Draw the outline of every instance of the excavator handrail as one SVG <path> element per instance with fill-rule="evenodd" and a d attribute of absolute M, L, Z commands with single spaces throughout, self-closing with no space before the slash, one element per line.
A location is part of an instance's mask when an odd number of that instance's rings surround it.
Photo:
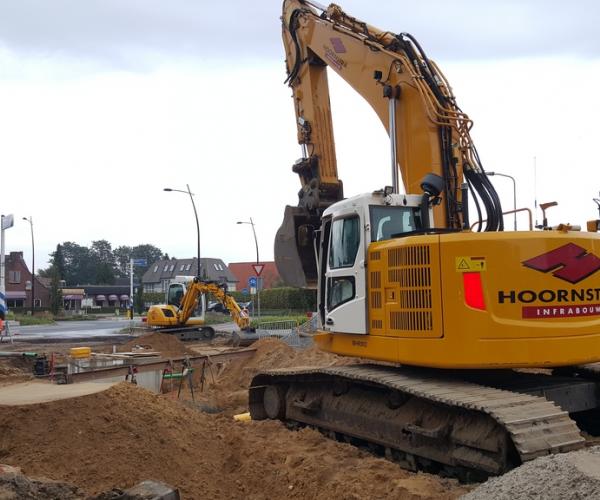
<path fill-rule="evenodd" d="M 521 208 L 519 209 L 506 211 L 502 212 L 502 215 L 507 215 L 511 214 L 525 211 L 528 212 L 529 226 L 529 230 L 533 232 L 533 219 L 532 210 L 526 207 L 525 208 Z M 477 221 L 472 224 L 470 230 L 474 229 L 474 227 L 483 223 L 487 221 L 484 219 L 485 220 Z"/>

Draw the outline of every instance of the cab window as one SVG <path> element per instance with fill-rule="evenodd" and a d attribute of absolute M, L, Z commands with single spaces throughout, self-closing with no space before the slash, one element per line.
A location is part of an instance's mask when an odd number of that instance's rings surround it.
<path fill-rule="evenodd" d="M 334 220 L 332 224 L 331 233 L 331 243 L 329 257 L 329 268 L 334 269 L 348 267 L 352 267 L 355 261 L 360 242 L 360 226 L 358 216 Z"/>
<path fill-rule="evenodd" d="M 417 230 L 422 228 L 420 212 L 420 208 L 416 207 L 390 206 L 370 206 L 371 241 L 379 241 L 391 239 L 394 235 L 398 235 Z"/>
<path fill-rule="evenodd" d="M 328 311 L 330 311 L 343 304 L 351 300 L 355 297 L 355 281 L 354 277 L 336 277 L 329 280 Z"/>

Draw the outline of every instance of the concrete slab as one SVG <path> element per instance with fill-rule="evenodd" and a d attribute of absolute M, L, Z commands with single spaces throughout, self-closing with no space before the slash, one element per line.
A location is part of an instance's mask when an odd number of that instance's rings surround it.
<path fill-rule="evenodd" d="M 52 401 L 72 398 L 100 392 L 106 390 L 119 382 L 85 382 L 74 384 L 59 385 L 46 381 L 29 381 L 26 382 L 0 387 L 0 405 L 7 406 L 29 405 L 42 403 Z"/>

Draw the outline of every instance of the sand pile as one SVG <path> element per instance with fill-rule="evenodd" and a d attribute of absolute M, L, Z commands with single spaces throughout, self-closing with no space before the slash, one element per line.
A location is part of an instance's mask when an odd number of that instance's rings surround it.
<path fill-rule="evenodd" d="M 455 498 L 468 490 L 455 482 L 423 474 L 412 474 L 387 461 L 376 458 L 351 446 L 334 442 L 311 430 L 291 432 L 278 422 L 273 421 L 240 423 L 222 415 L 207 415 L 124 382 L 104 392 L 79 398 L 23 407 L 0 407 L 0 462 L 21 467 L 25 474 L 76 484 L 89 495 L 109 490 L 116 485 L 126 488 L 146 479 L 155 479 L 180 488 L 183 498 L 324 498 Z"/>
<path fill-rule="evenodd" d="M 200 399 L 209 406 L 224 411 L 228 414 L 238 413 L 247 411 L 248 387 L 254 375 L 263 370 L 289 367 L 306 366 L 331 366 L 358 362 L 353 358 L 343 357 L 321 351 L 315 347 L 307 349 L 295 349 L 278 339 L 265 338 L 254 343 L 251 347 L 256 349 L 255 355 L 251 358 L 231 362 L 225 365 L 215 366 L 206 371 L 207 383 L 205 392 L 199 395 Z"/>
<path fill-rule="evenodd" d="M 600 446 L 571 453 L 553 455 L 539 458 L 511 471 L 503 476 L 491 479 L 484 483 L 469 494 L 464 496 L 464 500 L 487 500 L 491 498 L 498 500 L 525 500 L 541 498 L 551 500 L 587 499 L 600 498 Z"/>
<path fill-rule="evenodd" d="M 118 352 L 131 352 L 136 346 L 145 347 L 153 351 L 157 351 L 161 353 L 162 357 L 169 358 L 182 357 L 188 355 L 194 355 L 194 352 L 188 349 L 183 342 L 173 335 L 163 333 L 153 332 L 138 337 L 116 348 Z"/>
<path fill-rule="evenodd" d="M 0 357 L 0 385 L 10 384 L 25 381 L 33 378 L 33 368 L 35 361 L 33 358 L 17 357 Z"/>

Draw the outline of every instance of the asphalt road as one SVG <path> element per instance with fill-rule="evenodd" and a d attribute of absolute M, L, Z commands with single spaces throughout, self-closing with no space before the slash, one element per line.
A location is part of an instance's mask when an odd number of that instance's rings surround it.
<path fill-rule="evenodd" d="M 129 329 L 131 322 L 125 318 L 115 319 L 105 319 L 82 321 L 70 321 L 58 322 L 53 325 L 15 326 L 10 327 L 14 342 L 41 342 L 45 343 L 91 341 L 126 341 L 134 336 L 130 334 Z M 222 323 L 224 324 L 211 325 L 217 332 L 229 334 L 238 329 L 234 322 Z M 133 327 L 140 327 L 144 325 L 138 318 L 133 321 Z M 139 329 L 136 334 L 139 335 Z"/>
<path fill-rule="evenodd" d="M 125 339 L 130 337 L 129 333 L 126 329 L 130 326 L 130 321 L 124 318 L 122 319 L 103 319 L 92 321 L 72 321 L 58 322 L 53 325 L 13 326 L 9 328 L 16 342 L 59 342 L 61 341 L 70 342 L 82 340 L 110 340 Z M 134 320 L 133 324 L 139 326 L 139 321 Z"/>

